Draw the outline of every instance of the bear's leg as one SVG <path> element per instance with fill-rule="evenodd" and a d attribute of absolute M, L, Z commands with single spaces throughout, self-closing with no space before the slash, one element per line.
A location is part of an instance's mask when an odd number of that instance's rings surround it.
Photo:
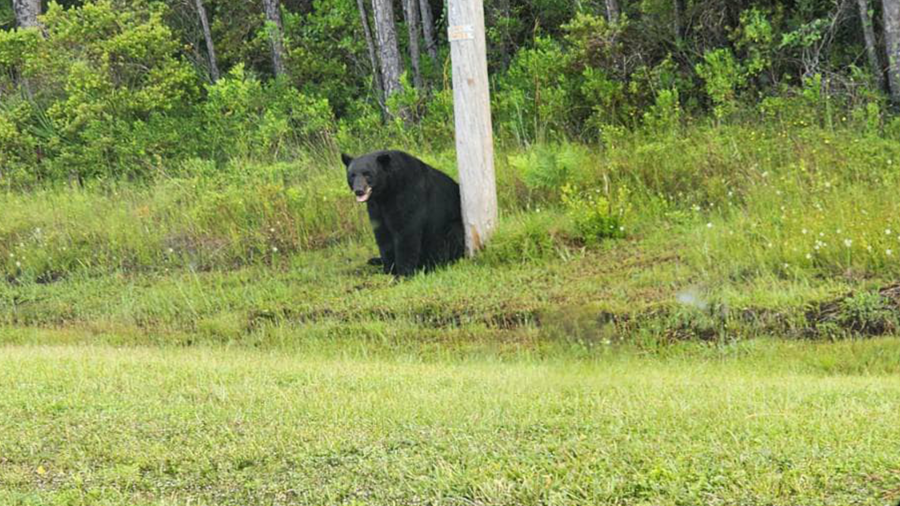
<path fill-rule="evenodd" d="M 370 265 L 382 265 L 384 273 L 389 273 L 393 271 L 395 262 L 394 245 L 394 238 L 386 226 L 380 224 L 374 225 L 374 232 L 380 255 L 380 262 L 373 262 L 376 260 L 372 258 L 369 262 Z"/>
<path fill-rule="evenodd" d="M 395 235 L 394 251 L 396 255 L 394 269 L 395 274 L 401 276 L 409 276 L 413 274 L 419 265 L 422 243 L 422 235 L 421 231 L 404 230 Z"/>

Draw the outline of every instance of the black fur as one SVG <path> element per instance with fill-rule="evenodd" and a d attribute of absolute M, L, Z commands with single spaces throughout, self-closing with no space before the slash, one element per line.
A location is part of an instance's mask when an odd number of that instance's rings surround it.
<path fill-rule="evenodd" d="M 459 185 L 450 177 L 408 154 L 400 151 L 378 151 L 355 158 L 342 154 L 342 159 L 347 168 L 348 183 L 359 201 L 365 201 L 380 254 L 380 261 L 385 273 L 407 276 L 420 269 L 428 269 L 457 260 L 464 255 L 464 235 L 461 216 Z M 379 259 L 374 257 L 368 263 L 378 265 Z"/>

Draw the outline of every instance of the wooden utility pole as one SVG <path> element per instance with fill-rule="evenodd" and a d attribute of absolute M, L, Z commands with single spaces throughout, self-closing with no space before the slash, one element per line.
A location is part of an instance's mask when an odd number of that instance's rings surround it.
<path fill-rule="evenodd" d="M 451 49 L 456 147 L 460 183 L 463 223 L 465 230 L 467 254 L 471 256 L 486 244 L 497 222 L 497 201 L 493 157 L 492 126 L 491 122 L 483 6 L 482 0 L 449 0 L 448 33 Z"/>

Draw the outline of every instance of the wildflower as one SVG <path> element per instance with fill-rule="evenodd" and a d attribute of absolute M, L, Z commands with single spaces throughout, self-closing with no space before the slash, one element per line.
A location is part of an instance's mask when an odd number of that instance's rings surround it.
<path fill-rule="evenodd" d="M 168 248 L 167 252 L 170 254 L 174 253 L 174 249 L 170 247 L 171 248 Z"/>
<path fill-rule="evenodd" d="M 272 252 L 275 253 L 279 252 L 278 251 L 278 248 L 273 246 L 272 248 Z"/>
<path fill-rule="evenodd" d="M 845 246 L 849 248 L 850 247 L 852 246 L 852 239 L 846 239 L 843 241 Z"/>
<path fill-rule="evenodd" d="M 21 266 L 21 262 L 17 261 L 16 260 L 15 264 L 17 268 L 20 268 Z"/>
<path fill-rule="evenodd" d="M 270 228 L 270 233 L 274 233 L 275 231 L 275 229 L 274 228 Z"/>
<path fill-rule="evenodd" d="M 891 249 L 887 249 L 886 252 L 885 252 L 887 256 L 892 256 L 893 252 Z"/>
<path fill-rule="evenodd" d="M 804 230 L 803 228 L 801 232 L 804 236 L 805 235 L 808 233 L 808 230 L 804 228 Z"/>
<path fill-rule="evenodd" d="M 811 253 L 807 253 L 806 256 L 805 256 L 807 260 L 811 260 L 812 259 L 812 255 Z"/>
<path fill-rule="evenodd" d="M 885 230 L 885 234 L 887 235 L 891 235 L 892 234 L 892 230 L 889 228 Z"/>
<path fill-rule="evenodd" d="M 713 226 L 711 222 L 708 222 L 706 226 L 708 227 L 706 228 L 712 228 L 712 226 Z"/>

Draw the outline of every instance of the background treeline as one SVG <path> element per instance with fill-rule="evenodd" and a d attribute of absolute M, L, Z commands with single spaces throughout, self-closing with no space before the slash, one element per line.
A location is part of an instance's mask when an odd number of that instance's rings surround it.
<path fill-rule="evenodd" d="M 9 187 L 94 178 L 136 178 L 213 168 L 235 159 L 275 161 L 314 147 L 366 148 L 389 144 L 439 149 L 450 145 L 453 133 L 445 3 L 433 0 L 164 0 L 66 0 L 47 4 L 32 0 L 6 0 L 0 8 L 0 184 Z M 579 140 L 604 145 L 624 132 L 641 130 L 656 135 L 669 135 L 690 121 L 737 122 L 747 121 L 858 122 L 870 130 L 898 130 L 885 114 L 892 97 L 900 101 L 900 0 L 586 0 L 488 0 L 485 5 L 495 131 L 500 143 L 526 145 L 542 141 Z"/>

